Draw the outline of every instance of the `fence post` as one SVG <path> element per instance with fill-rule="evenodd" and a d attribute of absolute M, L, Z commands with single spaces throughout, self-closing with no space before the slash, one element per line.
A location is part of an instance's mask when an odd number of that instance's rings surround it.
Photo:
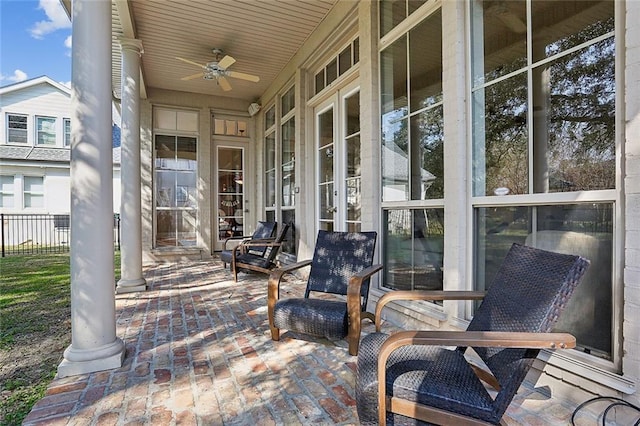
<path fill-rule="evenodd" d="M 5 242 L 4 219 L 4 213 L 0 214 L 0 220 L 2 229 L 1 230 L 1 234 L 2 244 L 1 242 L 2 250 L 2 257 L 5 257 Z"/>

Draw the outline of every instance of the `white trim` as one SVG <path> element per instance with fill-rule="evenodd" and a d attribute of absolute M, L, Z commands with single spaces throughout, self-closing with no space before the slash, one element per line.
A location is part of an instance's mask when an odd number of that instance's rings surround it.
<path fill-rule="evenodd" d="M 50 85 L 63 92 L 69 96 L 71 96 L 71 89 L 68 87 L 54 81 L 50 78 L 46 76 L 43 76 L 32 79 L 6 86 L 0 88 L 0 95 L 2 95 L 34 86 L 45 83 Z"/>

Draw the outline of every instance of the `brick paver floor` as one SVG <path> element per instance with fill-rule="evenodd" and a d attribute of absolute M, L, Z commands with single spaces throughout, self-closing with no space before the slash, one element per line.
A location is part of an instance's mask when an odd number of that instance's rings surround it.
<path fill-rule="evenodd" d="M 241 274 L 237 284 L 218 260 L 175 264 L 163 263 L 144 268 L 149 291 L 116 296 L 117 334 L 126 342 L 126 358 L 123 366 L 118 369 L 53 380 L 44 398 L 35 405 L 25 421 L 25 425 L 302 425 L 310 424 L 345 425 L 358 424 L 354 397 L 355 357 L 348 355 L 346 342 L 294 337 L 291 333 L 283 333 L 280 343 L 270 340 L 266 309 L 266 276 Z M 511 417 L 510 424 L 535 425 L 567 425 L 573 409 L 523 386 L 508 412 Z M 283 287 L 281 296 L 301 294 L 293 281 Z M 597 424 L 590 419 L 581 419 L 578 425 Z M 367 325 L 365 332 L 373 331 L 373 326 Z"/>

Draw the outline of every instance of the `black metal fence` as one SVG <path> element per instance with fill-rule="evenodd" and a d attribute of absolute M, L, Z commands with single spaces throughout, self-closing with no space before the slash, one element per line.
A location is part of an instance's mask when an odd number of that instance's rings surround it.
<path fill-rule="evenodd" d="M 58 253 L 68 252 L 70 241 L 70 215 L 60 214 L 14 214 L 0 213 L 1 225 L 1 253 L 2 257 L 14 255 Z M 120 250 L 120 219 L 119 214 L 114 214 L 113 227 L 114 250 Z"/>

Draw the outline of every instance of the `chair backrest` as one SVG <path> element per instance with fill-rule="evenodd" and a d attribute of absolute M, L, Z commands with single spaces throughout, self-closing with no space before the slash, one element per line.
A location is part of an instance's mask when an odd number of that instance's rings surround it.
<path fill-rule="evenodd" d="M 269 263 L 274 263 L 280 248 L 280 246 L 284 240 L 290 226 L 288 223 L 284 223 L 274 241 L 274 243 L 279 244 L 279 245 L 269 247 L 269 251 L 266 255 L 266 261 Z"/>
<path fill-rule="evenodd" d="M 318 234 L 306 289 L 305 298 L 312 291 L 322 292 L 343 295 L 347 294 L 348 281 L 353 274 L 361 271 L 373 264 L 377 232 L 332 232 L 320 230 Z M 364 300 L 362 305 L 366 306 L 369 288 L 368 279 L 361 288 L 361 294 Z"/>
<path fill-rule="evenodd" d="M 588 266 L 589 261 L 579 256 L 555 253 L 513 243 L 483 300 L 468 327 L 469 331 L 550 332 Z M 539 351 L 526 349 L 474 348 L 501 385 L 501 389 L 495 399 L 499 417 L 503 414 L 525 377 Z"/>
<path fill-rule="evenodd" d="M 274 234 L 277 226 L 276 222 L 259 221 L 257 226 L 254 232 L 251 237 L 251 239 L 262 239 L 271 238 Z M 249 252 L 260 256 L 264 256 L 268 246 L 252 246 Z"/>

